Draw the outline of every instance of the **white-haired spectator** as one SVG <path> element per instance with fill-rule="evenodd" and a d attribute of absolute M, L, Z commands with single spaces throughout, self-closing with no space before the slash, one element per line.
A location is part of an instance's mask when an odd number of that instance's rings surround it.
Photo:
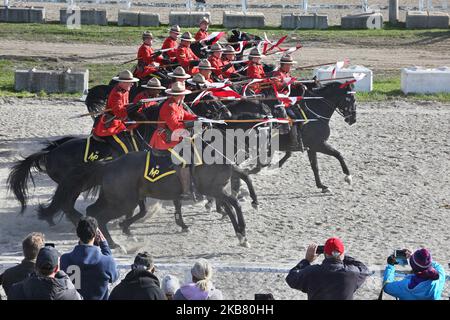
<path fill-rule="evenodd" d="M 173 300 L 173 298 L 175 294 L 180 287 L 179 279 L 176 277 L 172 275 L 167 275 L 163 278 L 161 286 L 163 291 L 166 296 L 167 300 Z"/>
<path fill-rule="evenodd" d="M 184 285 L 176 292 L 174 296 L 174 300 L 223 300 L 222 292 L 215 288 L 211 280 L 212 278 L 213 270 L 209 262 L 205 259 L 199 259 L 194 265 L 191 270 L 192 282 Z"/>

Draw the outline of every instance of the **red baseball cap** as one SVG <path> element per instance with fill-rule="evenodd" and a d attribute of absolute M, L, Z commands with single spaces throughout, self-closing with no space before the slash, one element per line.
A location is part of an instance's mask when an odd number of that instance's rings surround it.
<path fill-rule="evenodd" d="M 335 251 L 340 253 L 340 254 L 344 253 L 344 245 L 342 241 L 338 238 L 331 238 L 327 240 L 324 247 L 324 253 L 331 256 Z"/>

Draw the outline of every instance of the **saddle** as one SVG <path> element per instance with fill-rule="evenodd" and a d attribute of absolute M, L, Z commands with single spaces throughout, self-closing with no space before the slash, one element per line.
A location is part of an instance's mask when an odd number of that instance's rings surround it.
<path fill-rule="evenodd" d="M 153 149 L 147 152 L 145 169 L 144 172 L 144 178 L 149 181 L 153 183 L 163 178 L 176 173 L 175 166 L 172 161 L 170 152 L 163 150 L 157 150 Z"/>
<path fill-rule="evenodd" d="M 83 162 L 85 163 L 101 161 L 113 160 L 111 148 L 107 142 L 103 139 L 95 135 L 91 135 L 86 138 L 86 143 L 83 158 Z"/>

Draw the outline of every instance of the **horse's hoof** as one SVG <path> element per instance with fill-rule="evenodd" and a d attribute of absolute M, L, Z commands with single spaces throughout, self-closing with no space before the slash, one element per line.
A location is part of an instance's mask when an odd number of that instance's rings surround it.
<path fill-rule="evenodd" d="M 221 217 L 221 218 L 218 219 L 220 220 L 225 220 L 228 216 L 228 215 L 223 213 Z"/>
<path fill-rule="evenodd" d="M 352 183 L 352 176 L 350 175 L 346 175 L 344 179 L 344 181 L 348 183 L 350 186 Z"/>
<path fill-rule="evenodd" d="M 249 242 L 245 239 L 244 241 L 240 243 L 240 246 L 247 248 L 251 248 L 251 246 Z"/>
<path fill-rule="evenodd" d="M 129 237 L 133 235 L 132 234 L 129 228 L 126 228 L 122 229 L 122 231 L 125 235 Z"/>
<path fill-rule="evenodd" d="M 322 193 L 331 193 L 331 192 L 330 188 L 326 187 L 325 187 L 323 188 L 322 189 Z"/>
<path fill-rule="evenodd" d="M 259 203 L 257 202 L 252 202 L 251 204 L 253 208 L 253 209 L 257 210 L 258 208 Z"/>
<path fill-rule="evenodd" d="M 211 212 L 212 208 L 212 205 L 210 203 L 206 203 L 208 204 L 205 204 L 205 208 L 207 212 Z"/>
<path fill-rule="evenodd" d="M 183 232 L 181 233 L 190 233 L 191 232 L 189 227 L 187 226 L 185 227 L 183 227 L 181 231 Z"/>

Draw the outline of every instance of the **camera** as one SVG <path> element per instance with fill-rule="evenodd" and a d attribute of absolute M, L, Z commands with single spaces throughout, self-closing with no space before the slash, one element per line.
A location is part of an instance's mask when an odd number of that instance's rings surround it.
<path fill-rule="evenodd" d="M 316 250 L 316 254 L 319 255 L 324 253 L 324 246 L 322 245 L 318 245 L 320 246 L 317 246 Z"/>
<path fill-rule="evenodd" d="M 272 294 L 273 293 L 262 294 L 264 293 L 256 293 L 255 296 L 255 300 L 275 300 Z"/>
<path fill-rule="evenodd" d="M 53 243 L 45 243 L 44 246 L 47 247 L 51 247 L 55 248 L 55 244 Z"/>
<path fill-rule="evenodd" d="M 408 264 L 408 260 L 406 256 L 406 250 L 402 249 L 404 250 L 395 250 L 394 252 L 394 256 L 396 261 L 399 265 L 403 265 L 403 266 Z"/>

